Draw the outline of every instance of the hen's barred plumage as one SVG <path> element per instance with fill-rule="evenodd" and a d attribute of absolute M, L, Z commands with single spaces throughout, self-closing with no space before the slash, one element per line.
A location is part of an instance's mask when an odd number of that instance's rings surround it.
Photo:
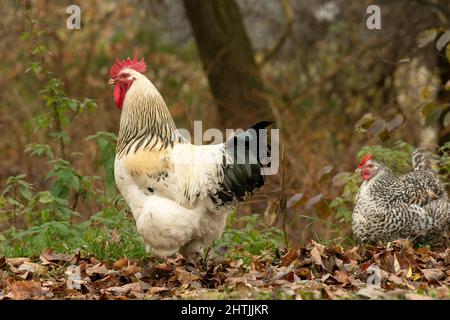
<path fill-rule="evenodd" d="M 444 235 L 449 225 L 450 217 L 450 208 L 445 190 L 436 173 L 432 169 L 428 158 L 423 150 L 417 149 L 412 156 L 414 171 L 407 174 L 397 177 L 384 165 L 371 160 L 361 165 L 359 169 L 365 177 L 357 197 L 353 213 L 352 227 L 355 238 L 360 242 L 390 241 L 402 238 L 410 238 L 416 241 L 437 241 Z"/>

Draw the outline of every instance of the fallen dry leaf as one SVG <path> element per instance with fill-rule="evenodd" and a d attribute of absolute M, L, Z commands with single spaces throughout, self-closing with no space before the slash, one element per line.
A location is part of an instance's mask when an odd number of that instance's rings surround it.
<path fill-rule="evenodd" d="M 123 258 L 121 259 L 120 259 L 115 262 L 114 261 L 113 267 L 115 270 L 119 270 L 124 268 L 128 266 L 129 262 L 127 258 Z"/>
<path fill-rule="evenodd" d="M 63 254 L 54 252 L 54 251 L 50 249 L 41 253 L 40 258 L 44 265 L 49 264 L 61 262 L 68 262 L 72 261 L 75 257 L 74 255 Z"/>
<path fill-rule="evenodd" d="M 131 291 L 136 292 L 140 292 L 142 291 L 141 287 L 139 283 L 129 283 L 131 284 L 126 284 L 122 286 L 118 287 L 119 286 L 107 288 L 106 291 L 117 293 L 123 295 L 125 295 L 131 292 Z"/>
<path fill-rule="evenodd" d="M 6 263 L 11 267 L 15 267 L 15 268 L 19 266 L 25 262 L 29 262 L 31 260 L 28 258 L 8 258 L 10 259 L 6 259 Z"/>
<path fill-rule="evenodd" d="M 105 264 L 98 263 L 98 264 L 86 268 L 86 273 L 90 276 L 95 275 L 93 274 L 106 275 L 109 273 L 109 269 L 107 268 Z"/>
<path fill-rule="evenodd" d="M 406 293 L 405 295 L 405 299 L 410 300 L 431 300 L 431 297 L 425 296 L 426 295 L 421 295 L 413 293 Z"/>
<path fill-rule="evenodd" d="M 37 273 L 39 275 L 44 274 L 47 270 L 47 268 L 45 266 L 35 263 L 27 261 L 26 261 L 17 268 L 17 269 L 19 272 L 26 271 L 33 273 Z"/>
<path fill-rule="evenodd" d="M 40 282 L 36 281 L 28 281 L 22 280 L 24 281 L 19 281 L 9 282 L 8 285 L 10 292 L 5 295 L 5 297 L 16 300 L 37 299 L 44 299 L 44 292 Z"/>
<path fill-rule="evenodd" d="M 443 279 L 444 278 L 445 278 L 445 272 L 439 269 L 421 269 L 421 271 L 426 279 L 429 281 L 438 281 Z"/>
<path fill-rule="evenodd" d="M 298 258 L 298 250 L 290 250 L 281 258 L 281 262 L 280 265 L 286 267 L 288 266 Z"/>
<path fill-rule="evenodd" d="M 322 260 L 321 255 L 317 247 L 314 247 L 310 252 L 313 263 L 320 266 L 324 269 L 325 269 L 325 267 Z"/>
<path fill-rule="evenodd" d="M 382 299 L 386 298 L 386 293 L 381 289 L 379 289 L 371 287 L 365 287 L 367 288 L 363 288 L 358 291 L 357 294 L 370 299 Z"/>
<path fill-rule="evenodd" d="M 159 294 L 161 293 L 170 291 L 171 290 L 166 287 L 152 287 L 149 291 L 150 294 L 153 295 Z"/>
<path fill-rule="evenodd" d="M 180 267 L 176 269 L 175 274 L 176 278 L 179 282 L 183 284 L 187 284 L 191 282 L 192 281 L 198 280 L 199 278 L 198 276 L 192 273 L 185 270 L 181 267 Z"/>
<path fill-rule="evenodd" d="M 122 269 L 121 272 L 126 275 L 129 276 L 133 275 L 141 271 L 141 269 L 134 264 L 131 264 L 125 268 Z"/>

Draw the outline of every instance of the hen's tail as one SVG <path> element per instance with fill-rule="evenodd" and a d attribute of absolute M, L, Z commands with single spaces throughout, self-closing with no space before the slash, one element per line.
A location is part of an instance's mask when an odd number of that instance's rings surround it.
<path fill-rule="evenodd" d="M 424 149 L 420 148 L 418 148 L 413 152 L 412 157 L 412 161 L 413 167 L 415 171 L 420 170 L 433 170 L 427 153 Z"/>

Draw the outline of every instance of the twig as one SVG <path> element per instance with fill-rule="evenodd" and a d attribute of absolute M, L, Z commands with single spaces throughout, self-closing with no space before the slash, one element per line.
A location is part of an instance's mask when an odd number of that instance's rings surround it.
<path fill-rule="evenodd" d="M 62 132 L 62 128 L 60 116 L 58 108 L 59 107 L 55 104 L 53 104 L 53 115 L 54 125 L 57 131 L 58 132 Z M 60 136 L 58 140 L 59 140 L 60 149 L 62 158 L 63 160 L 67 160 L 66 158 L 65 145 L 64 140 L 62 136 Z"/>
<path fill-rule="evenodd" d="M 284 150 L 285 152 L 284 146 L 282 146 L 281 151 L 281 163 L 280 170 L 281 168 L 280 177 L 281 181 L 280 182 L 280 187 L 281 185 L 279 199 L 280 199 L 279 204 L 279 210 L 281 211 L 282 217 L 282 227 L 285 243 L 287 250 L 290 247 L 288 238 L 287 233 L 287 214 L 286 205 L 285 184 L 285 171 Z"/>
<path fill-rule="evenodd" d="M 280 49 L 283 45 L 291 32 L 294 19 L 293 9 L 289 0 L 282 0 L 282 4 L 283 10 L 286 20 L 284 26 L 283 31 L 280 35 L 275 43 L 272 48 L 268 50 L 265 54 L 261 55 L 257 60 L 258 65 L 262 66 L 275 56 Z"/>

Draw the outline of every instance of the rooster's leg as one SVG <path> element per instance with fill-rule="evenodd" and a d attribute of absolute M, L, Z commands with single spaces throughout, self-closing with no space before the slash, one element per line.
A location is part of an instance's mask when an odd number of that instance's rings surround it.
<path fill-rule="evenodd" d="M 199 240 L 195 239 L 188 243 L 184 246 L 181 248 L 180 252 L 184 257 L 186 260 L 186 265 L 191 265 L 197 268 L 199 264 L 202 251 L 202 242 Z"/>

